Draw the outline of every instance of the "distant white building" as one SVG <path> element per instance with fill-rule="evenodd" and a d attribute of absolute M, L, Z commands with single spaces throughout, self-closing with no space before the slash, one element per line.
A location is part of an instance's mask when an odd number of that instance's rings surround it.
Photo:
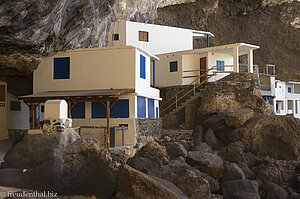
<path fill-rule="evenodd" d="M 287 82 L 275 79 L 276 75 L 275 74 L 275 65 L 267 65 L 259 68 L 259 77 L 260 83 L 261 93 L 264 99 L 269 103 L 274 106 L 274 111 L 276 115 L 292 115 L 297 118 L 300 118 L 300 82 Z"/>
<path fill-rule="evenodd" d="M 65 99 L 69 104 L 69 108 L 70 116 L 73 120 L 73 126 L 106 126 L 107 122 L 106 118 L 108 109 L 105 107 L 109 106 L 110 116 L 109 126 L 116 127 L 124 125 L 129 127 L 123 135 L 118 131 L 116 141 L 119 146 L 123 141 L 125 145 L 132 145 L 136 144 L 136 118 L 159 118 L 159 109 L 160 93 L 158 89 L 152 87 L 150 84 L 152 77 L 150 70 L 151 61 L 159 59 L 150 53 L 140 48 L 132 46 L 123 46 L 121 47 L 96 48 L 71 50 L 64 52 L 59 52 L 53 56 L 46 57 L 42 58 L 40 65 L 33 75 L 33 94 L 20 98 L 28 102 L 42 105 L 46 100 L 53 99 Z M 87 129 L 86 134 L 92 129 Z M 39 113 L 42 118 L 43 113 Z"/>
<path fill-rule="evenodd" d="M 202 80 L 207 78 L 208 75 L 214 75 L 208 79 L 209 82 L 216 81 L 228 75 L 232 72 L 246 72 L 253 73 L 253 50 L 259 49 L 259 46 L 243 43 L 232 44 L 205 48 L 181 51 L 157 55 L 160 60 L 156 62 L 156 87 L 163 87 L 183 85 L 187 85 L 193 82 L 201 76 Z M 239 56 L 246 55 L 248 60 L 246 65 L 239 63 Z"/>
<path fill-rule="evenodd" d="M 0 140 L 4 140 L 9 138 L 9 132 L 16 131 L 23 131 L 28 130 L 29 126 L 29 110 L 28 106 L 21 101 L 18 100 L 16 96 L 13 95 L 7 91 L 7 84 L 4 82 L 0 82 Z"/>
<path fill-rule="evenodd" d="M 200 31 L 188 29 L 159 25 L 142 23 L 127 21 L 118 21 L 113 23 L 112 23 L 108 39 L 108 46 L 111 47 L 124 46 L 131 45 L 135 46 L 140 47 L 155 55 L 160 54 L 180 51 L 193 49 L 193 42 L 195 38 L 207 38 L 209 44 L 209 37 L 213 37 L 212 33 L 204 31 Z"/>

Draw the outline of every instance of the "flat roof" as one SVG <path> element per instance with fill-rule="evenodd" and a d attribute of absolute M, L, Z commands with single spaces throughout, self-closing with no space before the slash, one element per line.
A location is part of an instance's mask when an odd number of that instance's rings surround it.
<path fill-rule="evenodd" d="M 145 54 L 151 58 L 157 60 L 159 60 L 159 58 L 146 50 L 140 47 L 135 46 L 131 45 L 126 45 L 128 46 L 109 47 L 105 47 L 89 48 L 81 48 L 69 50 L 63 51 L 59 51 L 54 55 L 53 56 L 59 55 L 61 53 L 75 52 L 90 51 L 96 51 L 109 50 L 126 49 L 137 49 Z"/>
<path fill-rule="evenodd" d="M 139 22 L 128 21 L 124 20 L 121 20 L 116 22 L 123 22 L 121 21 L 125 22 L 124 21 L 127 23 L 142 24 L 149 26 L 153 26 L 162 27 L 173 29 L 179 29 L 193 32 L 194 34 L 194 36 L 200 36 L 201 38 L 201 35 L 197 35 L 197 34 L 201 34 L 203 35 L 202 37 L 206 36 L 204 35 L 209 35 L 211 37 L 215 37 L 213 36 L 215 35 L 210 32 L 206 31 L 202 31 L 190 29 L 177 27 L 169 26 L 160 25 L 156 24 L 143 23 Z"/>
<path fill-rule="evenodd" d="M 180 53 L 183 54 L 194 54 L 210 52 L 218 52 L 226 54 L 231 54 L 233 53 L 231 49 L 236 48 L 234 47 L 239 47 L 239 54 L 242 55 L 246 53 L 248 52 L 246 51 L 253 50 L 261 48 L 259 46 L 245 43 L 233 43 L 235 44 L 230 44 L 218 46 L 204 48 L 188 50 L 174 52 L 168 53 L 159 54 L 161 55 L 168 54 Z"/>
<path fill-rule="evenodd" d="M 22 100 L 25 102 L 41 102 L 53 99 L 63 99 L 71 101 L 98 101 L 112 99 L 118 99 L 118 97 L 132 93 L 136 92 L 135 91 L 134 89 L 101 89 L 97 90 L 83 90 L 61 91 L 50 91 L 38 93 L 36 93 L 29 95 L 17 97 L 20 99 L 18 100 Z"/>

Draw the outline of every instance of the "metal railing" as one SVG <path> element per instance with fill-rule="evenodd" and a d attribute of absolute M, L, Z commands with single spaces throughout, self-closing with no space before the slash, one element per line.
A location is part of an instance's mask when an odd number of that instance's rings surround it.
<path fill-rule="evenodd" d="M 179 108 L 178 107 L 178 103 L 182 101 L 186 96 L 193 92 L 194 96 L 196 92 L 196 89 L 202 85 L 206 82 L 212 77 L 216 75 L 216 74 L 220 72 L 224 73 L 225 72 L 230 73 L 233 71 L 213 71 L 213 73 L 211 74 L 207 74 L 211 71 L 214 70 L 219 67 L 233 67 L 231 66 L 214 66 L 211 68 L 203 71 L 206 71 L 202 74 L 197 76 L 185 76 L 182 78 L 188 78 L 197 77 L 191 83 L 185 86 L 185 88 L 181 89 L 181 90 L 171 97 L 161 105 L 160 112 L 161 115 L 165 115 L 163 114 L 172 107 L 175 106 L 175 109 Z M 183 71 L 186 72 L 195 72 L 199 71 L 200 73 L 200 70 L 191 70 L 189 71 Z M 199 83 L 196 82 L 200 81 L 199 82 Z"/>

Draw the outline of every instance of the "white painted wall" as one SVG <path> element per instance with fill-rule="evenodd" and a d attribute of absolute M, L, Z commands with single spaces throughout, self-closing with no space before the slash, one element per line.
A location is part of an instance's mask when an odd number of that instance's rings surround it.
<path fill-rule="evenodd" d="M 0 85 L 5 85 L 6 95 L 5 107 L 0 107 L 0 140 L 3 140 L 8 139 L 8 135 L 7 122 L 7 114 L 8 110 L 9 110 L 7 106 L 8 106 L 7 88 L 7 84 L 5 82 L 1 82 L 0 80 Z"/>
<path fill-rule="evenodd" d="M 68 118 L 68 105 L 66 101 L 64 100 L 49 100 L 45 102 L 45 111 L 44 115 L 45 119 L 56 119 L 61 118 L 59 119 L 64 119 Z"/>
<path fill-rule="evenodd" d="M 233 65 L 233 56 L 228 54 L 218 53 L 208 52 L 208 56 L 207 63 L 208 69 L 212 68 L 212 67 L 217 65 L 217 61 L 224 61 L 225 63 L 225 65 Z M 208 82 L 213 82 L 225 77 L 226 76 L 227 76 L 231 73 L 217 73 L 217 74 L 209 79 Z M 225 71 L 233 71 L 233 67 L 225 67 Z M 213 71 L 216 71 L 216 69 L 210 71 L 209 74 L 213 74 Z"/>
<path fill-rule="evenodd" d="M 33 92 L 36 93 L 48 91 L 77 90 L 85 90 L 108 89 L 112 88 L 119 89 L 127 89 L 134 88 L 135 84 L 134 74 L 135 62 L 135 48 L 131 47 L 127 47 L 125 48 L 103 48 L 79 50 L 60 52 L 53 56 L 43 58 L 38 68 L 34 73 Z M 70 57 L 70 79 L 53 79 L 53 57 Z"/>
<path fill-rule="evenodd" d="M 30 128 L 29 119 L 29 108 L 26 104 L 21 101 L 21 111 L 11 111 L 10 106 L 10 101 L 18 101 L 18 99 L 14 96 L 12 94 L 8 93 L 8 101 L 7 105 L 8 109 L 7 113 L 8 123 L 7 128 L 10 129 L 27 130 Z"/>
<path fill-rule="evenodd" d="M 123 34 L 126 34 L 125 38 L 126 40 L 125 45 L 132 45 L 140 47 L 146 50 L 155 55 L 160 54 L 193 49 L 193 31 L 188 29 L 165 26 L 150 24 L 133 22 L 129 21 L 120 21 L 118 22 L 112 23 L 111 30 L 109 36 L 109 46 L 117 46 L 124 45 L 124 38 Z M 147 31 L 149 36 L 149 42 L 139 41 L 139 31 Z M 120 41 L 112 41 L 112 33 L 119 33 L 120 37 Z"/>
<path fill-rule="evenodd" d="M 159 87 L 164 87 L 171 86 L 182 85 L 182 54 L 179 52 L 175 53 L 173 53 L 158 55 L 158 56 L 160 60 L 156 62 L 156 86 Z M 170 72 L 170 62 L 174 62 L 172 61 L 177 61 L 178 63 L 178 71 L 176 72 Z"/>

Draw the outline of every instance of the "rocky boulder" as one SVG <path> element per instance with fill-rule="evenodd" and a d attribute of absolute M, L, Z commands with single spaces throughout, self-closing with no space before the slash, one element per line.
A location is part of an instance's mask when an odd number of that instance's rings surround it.
<path fill-rule="evenodd" d="M 213 152 L 211 148 L 207 143 L 203 142 L 199 144 L 198 145 L 198 146 L 193 147 L 192 151 L 198 151 L 204 153 L 206 152 L 211 153 Z"/>
<path fill-rule="evenodd" d="M 289 195 L 285 189 L 273 183 L 265 183 L 260 186 L 260 194 L 262 199 L 269 199 L 273 198 L 280 199 L 289 199 Z"/>
<path fill-rule="evenodd" d="M 245 175 L 242 169 L 238 167 L 235 163 L 231 163 L 225 162 L 224 165 L 224 173 L 223 180 L 226 181 L 230 180 L 245 179 Z"/>
<path fill-rule="evenodd" d="M 254 118 L 250 121 L 244 126 L 236 130 L 235 133 L 241 138 L 243 142 L 246 147 L 246 149 L 259 156 L 263 156 L 267 155 L 272 158 L 276 159 L 287 160 L 297 160 L 300 155 L 300 120 L 295 118 L 292 116 L 263 116 Z"/>
<path fill-rule="evenodd" d="M 258 182 L 253 180 L 254 181 L 252 181 L 245 179 L 242 179 L 238 180 L 226 181 L 221 184 L 222 194 L 223 192 L 224 199 L 260 199 L 260 197 L 258 189 Z"/>
<path fill-rule="evenodd" d="M 20 142 L 12 146 L 10 150 L 7 153 L 4 158 L 6 167 L 15 168 L 26 168 L 26 169 L 35 167 L 44 163 L 50 160 L 53 160 L 56 153 L 58 151 L 80 139 L 80 137 L 76 131 L 71 128 L 66 128 L 63 133 L 47 134 L 29 135 L 25 135 L 23 141 Z"/>
<path fill-rule="evenodd" d="M 239 142 L 235 142 L 228 145 L 227 148 L 225 159 L 230 162 L 232 162 L 236 163 L 240 162 L 244 160 L 244 151 L 245 147 L 244 145 L 240 140 Z"/>
<path fill-rule="evenodd" d="M 226 122 L 228 126 L 236 128 L 243 126 L 245 123 L 247 121 L 253 117 L 254 115 L 254 111 L 250 109 L 232 108 L 233 109 L 228 109 L 223 112 L 224 115 L 225 113 Z"/>
<path fill-rule="evenodd" d="M 204 137 L 206 143 L 211 147 L 213 147 L 213 148 L 217 146 L 218 142 L 218 141 L 213 130 L 210 128 L 209 128 L 206 133 Z"/>
<path fill-rule="evenodd" d="M 147 143 L 145 146 L 144 146 L 137 152 L 135 156 L 137 157 L 141 157 L 149 159 L 154 161 L 158 161 L 163 163 L 164 164 L 168 164 L 170 159 L 170 158 L 167 153 L 165 149 L 160 145 L 156 142 L 155 141 Z"/>
<path fill-rule="evenodd" d="M 143 199 L 151 199 L 155 198 L 160 199 L 189 199 L 182 192 L 180 189 L 170 182 L 156 177 L 151 177 L 145 174 L 134 169 L 127 165 L 123 165 L 121 169 L 119 170 L 118 175 L 118 188 L 117 192 L 116 199 L 124 199 L 128 198 Z"/>
<path fill-rule="evenodd" d="M 166 150 L 168 154 L 169 155 L 171 160 L 173 160 L 181 156 L 184 157 L 188 156 L 187 155 L 187 151 L 182 144 L 175 142 L 171 142 L 173 143 L 168 143 L 164 145 L 166 148 Z"/>
<path fill-rule="evenodd" d="M 223 162 L 221 158 L 217 155 L 210 153 L 203 153 L 199 151 L 190 151 L 189 153 L 188 151 L 187 162 L 188 164 L 197 168 L 201 171 L 210 174 L 212 177 L 217 178 L 222 178 L 223 174 Z"/>

